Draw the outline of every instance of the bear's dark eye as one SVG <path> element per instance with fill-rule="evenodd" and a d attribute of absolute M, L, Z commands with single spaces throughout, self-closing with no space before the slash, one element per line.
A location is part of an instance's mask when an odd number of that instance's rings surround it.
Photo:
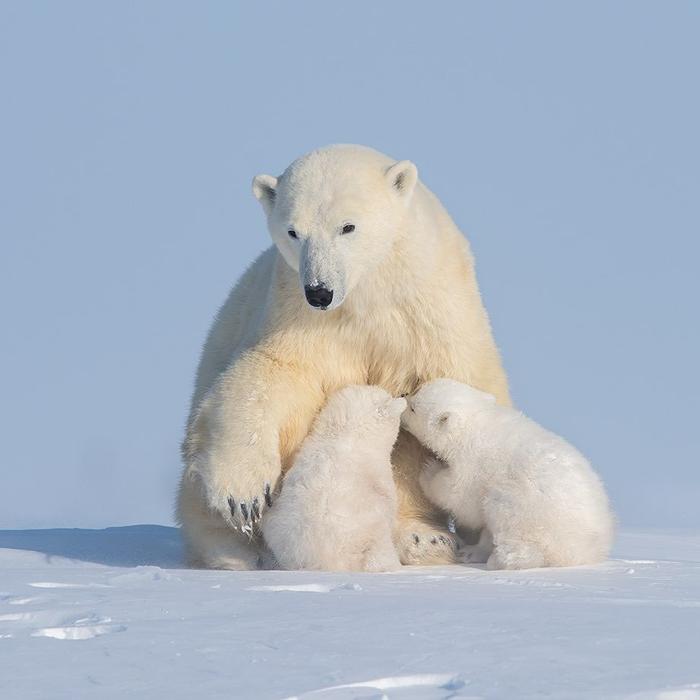
<path fill-rule="evenodd" d="M 298 238 L 298 236 L 295 230 L 291 229 L 289 231 L 288 229 L 288 234 L 291 238 L 296 239 Z"/>
<path fill-rule="evenodd" d="M 343 226 L 342 230 L 342 234 L 346 234 L 351 233 L 355 230 L 355 226 L 352 224 L 347 224 Z"/>

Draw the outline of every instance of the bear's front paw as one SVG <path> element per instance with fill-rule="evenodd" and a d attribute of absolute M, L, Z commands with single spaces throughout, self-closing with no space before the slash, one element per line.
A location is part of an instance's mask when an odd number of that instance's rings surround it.
<path fill-rule="evenodd" d="M 217 467 L 199 471 L 203 481 L 209 507 L 218 512 L 231 527 L 251 535 L 262 516 L 264 509 L 272 505 L 275 492 L 275 486 L 281 472 L 280 465 L 242 461 L 237 461 L 228 468 Z"/>

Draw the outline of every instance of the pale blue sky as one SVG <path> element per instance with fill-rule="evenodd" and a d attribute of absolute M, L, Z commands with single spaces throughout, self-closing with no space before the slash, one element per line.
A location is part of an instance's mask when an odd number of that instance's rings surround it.
<path fill-rule="evenodd" d="M 692 2 L 261 2 L 4 2 L 0 4 L 0 369 L 2 437 L 0 527 L 101 526 L 140 522 L 169 523 L 179 466 L 178 447 L 201 341 L 217 307 L 244 267 L 269 243 L 261 210 L 249 191 L 255 173 L 278 173 L 295 157 L 317 145 L 355 141 L 413 161 L 473 243 L 484 296 L 519 407 L 579 445 L 604 476 L 623 525 L 700 526 L 698 256 L 700 252 L 700 96 L 700 5 Z"/>

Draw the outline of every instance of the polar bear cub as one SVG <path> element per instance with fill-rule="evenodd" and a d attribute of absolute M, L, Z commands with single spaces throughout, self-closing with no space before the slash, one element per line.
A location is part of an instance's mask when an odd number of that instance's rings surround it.
<path fill-rule="evenodd" d="M 386 571 L 400 568 L 400 562 L 392 540 L 397 508 L 397 499 L 390 458 L 400 427 L 400 417 L 406 407 L 405 398 L 392 398 L 390 394 L 377 386 L 349 386 L 332 395 L 316 420 L 283 483 L 281 493 L 262 521 L 263 536 L 279 565 L 286 569 L 307 569 L 341 571 Z"/>
<path fill-rule="evenodd" d="M 483 530 L 479 544 L 464 549 L 466 561 L 486 561 L 488 569 L 510 569 L 587 564 L 602 561 L 609 554 L 615 526 L 604 487 L 586 459 L 570 444 L 515 410 L 497 405 L 490 395 L 450 379 L 438 379 L 422 386 L 409 400 L 401 424 L 434 453 L 438 459 L 431 459 L 420 475 L 420 484 L 431 501 L 451 512 L 459 526 Z"/>

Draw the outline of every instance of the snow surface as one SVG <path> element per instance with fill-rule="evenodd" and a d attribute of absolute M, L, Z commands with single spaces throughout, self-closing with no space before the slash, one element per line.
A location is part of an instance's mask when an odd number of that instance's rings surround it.
<path fill-rule="evenodd" d="M 445 698 L 621 698 L 675 700 L 700 700 L 700 533 L 624 532 L 618 538 L 614 559 L 600 566 L 496 573 L 473 567 L 408 568 L 393 574 L 332 574 L 305 572 L 232 572 L 183 570 L 177 529 L 155 526 L 137 526 L 102 530 L 0 531 L 0 696 L 3 700 L 42 698 L 213 698 L 338 700 L 352 698 L 432 699 Z"/>

